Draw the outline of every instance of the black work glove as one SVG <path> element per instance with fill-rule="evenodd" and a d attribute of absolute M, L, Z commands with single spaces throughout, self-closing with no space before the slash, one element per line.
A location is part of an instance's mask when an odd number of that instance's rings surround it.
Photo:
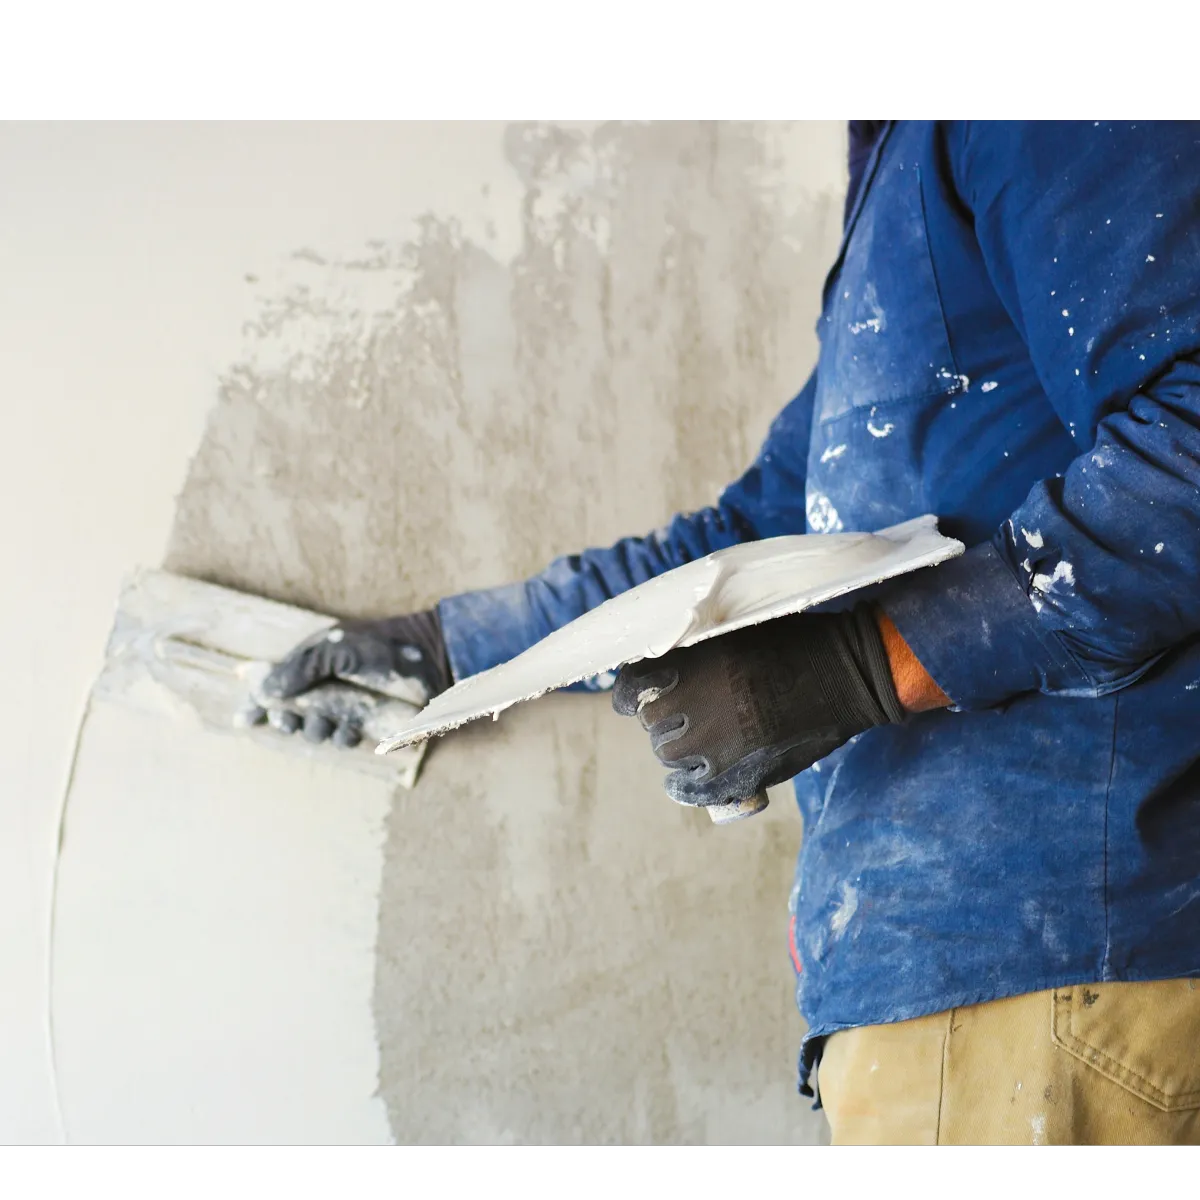
<path fill-rule="evenodd" d="M 637 715 L 661 764 L 672 769 L 664 781 L 668 794 L 680 804 L 706 806 L 750 798 L 760 789 L 791 778 L 860 733 L 876 725 L 902 721 L 905 716 L 895 690 L 883 642 L 870 607 L 861 603 L 851 613 L 801 614 L 775 619 L 626 666 L 620 671 L 613 690 L 613 708 L 621 715 Z"/>
<path fill-rule="evenodd" d="M 273 727 L 289 735 L 302 727 L 305 737 L 317 743 L 331 737 L 337 745 L 352 748 L 362 739 L 362 708 L 342 689 L 320 690 L 320 685 L 335 681 L 424 704 L 451 686 L 453 680 L 436 608 L 382 620 L 346 620 L 304 641 L 266 675 L 258 689 L 270 707 L 258 710 L 257 720 L 268 719 Z M 302 714 L 276 702 L 292 698 L 315 689 Z"/>

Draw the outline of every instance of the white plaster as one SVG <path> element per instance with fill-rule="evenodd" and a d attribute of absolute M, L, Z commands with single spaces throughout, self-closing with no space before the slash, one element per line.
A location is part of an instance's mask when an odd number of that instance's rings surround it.
<path fill-rule="evenodd" d="M 1059 583 L 1069 587 L 1074 585 L 1075 579 L 1072 565 L 1064 560 L 1060 560 L 1055 566 L 1052 573 L 1038 573 L 1033 576 L 1032 585 L 1033 589 L 1044 595 L 1054 591 Z"/>
<path fill-rule="evenodd" d="M 826 494 L 810 490 L 806 498 L 806 517 L 809 528 L 815 533 L 838 533 L 842 531 L 843 524 L 836 508 Z"/>
<path fill-rule="evenodd" d="M 409 745 L 579 680 L 773 618 L 796 612 L 895 575 L 944 561 L 963 552 L 963 544 L 938 534 L 933 516 L 924 516 L 875 533 L 802 535 L 774 538 L 730 547 L 660 575 L 611 599 L 558 630 L 512 660 L 463 681 L 433 700 L 412 723 L 378 746 L 379 753 Z"/>
<path fill-rule="evenodd" d="M 82 737 L 60 868 L 53 966 L 53 1019 L 64 1132 L 71 1143 L 203 1144 L 384 1143 L 391 1141 L 383 1102 L 377 1097 L 378 1054 L 371 1015 L 375 927 L 384 821 L 393 789 L 388 781 L 303 757 L 264 753 L 260 745 L 103 696 L 93 702 Z"/>
<path fill-rule="evenodd" d="M 843 880 L 841 884 L 841 899 L 830 920 L 830 928 L 834 938 L 839 939 L 845 932 L 858 907 L 858 893 L 856 888 Z"/>

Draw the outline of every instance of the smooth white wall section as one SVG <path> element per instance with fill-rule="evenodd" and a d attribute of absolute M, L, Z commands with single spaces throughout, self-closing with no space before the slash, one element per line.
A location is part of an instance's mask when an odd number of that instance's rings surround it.
<path fill-rule="evenodd" d="M 376 918 L 384 823 L 392 788 L 380 779 L 332 765 L 270 753 L 249 739 L 211 732 L 168 711 L 156 716 L 98 697 L 88 715 L 72 793 L 59 887 L 53 1004 L 59 1085 L 68 1141 L 86 1144 L 343 1144 L 391 1142 L 384 1106 L 377 1098 L 378 1055 L 371 1013 Z M 136 851 L 127 843 L 130 830 L 138 831 Z"/>

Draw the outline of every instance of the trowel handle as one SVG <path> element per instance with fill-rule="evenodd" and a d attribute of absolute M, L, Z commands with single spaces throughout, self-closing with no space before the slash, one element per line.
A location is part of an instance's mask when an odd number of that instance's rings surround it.
<path fill-rule="evenodd" d="M 769 801 L 767 791 L 763 788 L 753 796 L 745 799 L 733 801 L 720 805 L 708 805 L 706 810 L 714 824 L 721 825 L 734 822 L 758 814 L 767 808 Z"/>

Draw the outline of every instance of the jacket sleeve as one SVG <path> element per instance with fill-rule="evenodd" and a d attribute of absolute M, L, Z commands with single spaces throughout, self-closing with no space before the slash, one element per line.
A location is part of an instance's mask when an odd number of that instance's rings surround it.
<path fill-rule="evenodd" d="M 1200 124 L 1035 123 L 952 126 L 947 135 L 948 158 L 999 297 L 1024 337 L 1041 385 L 1081 451 L 1060 477 L 1040 480 L 992 539 L 948 564 L 885 588 L 880 601 L 925 667 L 957 706 L 980 709 L 1027 691 L 1094 697 L 1125 687 L 1140 677 L 1163 652 L 1200 632 L 1200 216 Z"/>
<path fill-rule="evenodd" d="M 805 480 L 816 373 L 777 417 L 754 464 L 722 493 L 716 505 L 693 513 L 677 515 L 667 526 L 646 536 L 624 538 L 611 547 L 558 558 L 545 571 L 526 581 L 444 598 L 438 608 L 454 678 L 460 680 L 516 656 L 555 629 L 618 594 L 658 574 L 722 548 L 754 539 L 805 531 Z"/>

